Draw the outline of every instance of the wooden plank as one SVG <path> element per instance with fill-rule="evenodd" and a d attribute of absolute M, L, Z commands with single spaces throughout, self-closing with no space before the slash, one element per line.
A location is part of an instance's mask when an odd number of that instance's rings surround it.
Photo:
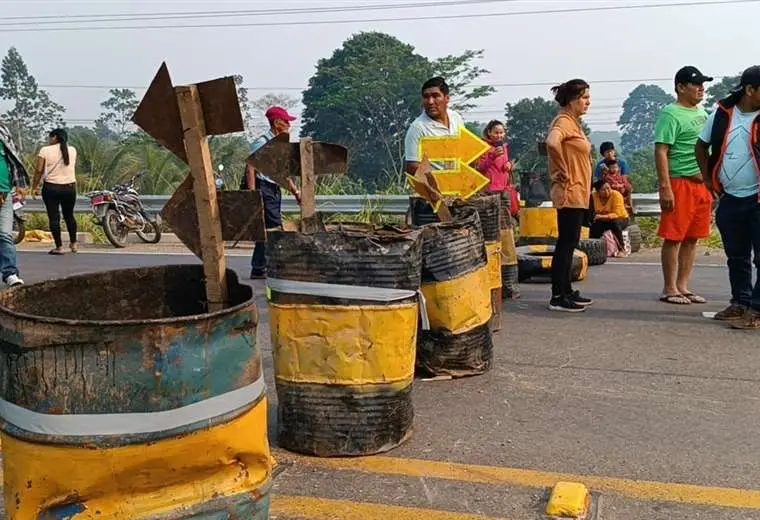
<path fill-rule="evenodd" d="M 313 142 L 311 138 L 303 138 L 300 142 L 301 195 L 301 211 L 302 231 L 305 233 L 313 233 L 319 231 L 316 219 L 316 178 L 314 166 Z"/>
<path fill-rule="evenodd" d="M 206 281 L 206 293 L 209 313 L 223 309 L 228 301 L 227 280 L 220 214 L 214 177 L 200 96 L 196 85 L 178 87 L 175 88 L 180 113 L 188 161 L 193 179 L 193 189 L 198 216 L 198 221 L 201 249 L 201 253 Z"/>

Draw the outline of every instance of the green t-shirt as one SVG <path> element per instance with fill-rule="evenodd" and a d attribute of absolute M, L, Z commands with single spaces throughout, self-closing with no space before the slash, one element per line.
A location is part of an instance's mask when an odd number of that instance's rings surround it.
<path fill-rule="evenodd" d="M 0 193 L 10 193 L 12 184 L 11 179 L 10 169 L 8 163 L 7 152 L 4 145 L 0 142 Z"/>
<path fill-rule="evenodd" d="M 669 156 L 669 169 L 670 177 L 674 178 L 694 176 L 700 173 L 700 169 L 696 159 L 695 150 L 695 145 L 708 117 L 707 111 L 700 107 L 689 108 L 676 103 L 672 103 L 663 109 L 657 121 L 655 131 L 655 143 L 670 145 Z"/>

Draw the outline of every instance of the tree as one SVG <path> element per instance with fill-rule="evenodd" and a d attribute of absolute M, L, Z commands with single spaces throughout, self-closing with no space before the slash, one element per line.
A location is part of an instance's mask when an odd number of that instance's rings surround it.
<path fill-rule="evenodd" d="M 666 92 L 660 86 L 639 84 L 628 96 L 623 105 L 623 112 L 617 123 L 622 131 L 621 146 L 624 152 L 630 154 L 638 150 L 646 149 L 651 146 L 654 140 L 654 134 L 657 116 L 664 107 L 674 101 L 674 97 Z"/>
<path fill-rule="evenodd" d="M 380 188 L 386 179 L 397 179 L 403 170 L 403 141 L 408 126 L 420 112 L 420 86 L 436 73 L 443 75 L 451 82 L 455 105 L 466 106 L 472 101 L 487 94 L 491 89 L 470 88 L 469 84 L 487 71 L 473 65 L 472 61 L 480 56 L 480 51 L 467 51 L 461 56 L 450 56 L 432 61 L 416 53 L 413 47 L 389 35 L 377 32 L 363 32 L 351 37 L 328 58 L 321 59 L 304 95 L 303 134 L 344 145 L 349 149 L 349 165 L 352 175 L 361 179 L 370 190 Z"/>
<path fill-rule="evenodd" d="M 734 88 L 740 84 L 741 74 L 734 76 L 729 76 L 723 77 L 721 81 L 713 84 L 706 91 L 707 97 L 704 105 L 710 110 L 715 106 L 717 102 L 727 97 Z"/>
<path fill-rule="evenodd" d="M 135 127 L 131 120 L 132 116 L 140 103 L 134 91 L 129 89 L 109 89 L 110 97 L 105 101 L 101 103 L 102 111 L 100 116 L 95 122 L 96 128 L 96 132 L 100 138 L 122 140 L 135 131 Z"/>
<path fill-rule="evenodd" d="M 634 188 L 634 192 L 641 193 L 649 193 L 656 192 L 658 180 L 654 156 L 654 147 L 651 145 L 647 148 L 635 151 L 626 158 L 631 168 L 630 180 Z"/>
<path fill-rule="evenodd" d="M 93 129 L 79 126 L 69 130 L 69 143 L 77 149 L 77 172 L 81 182 L 80 191 L 84 193 L 97 189 L 109 188 L 121 181 L 128 171 L 128 165 L 126 160 L 130 151 L 128 146 L 124 146 L 114 141 L 101 139 Z"/>
<path fill-rule="evenodd" d="M 62 106 L 52 101 L 47 92 L 39 88 L 35 79 L 30 73 L 22 57 L 15 47 L 11 47 L 2 61 L 1 70 L 0 98 L 10 102 L 12 107 L 3 114 L 3 119 L 13 134 L 18 148 L 22 153 L 42 141 L 46 132 L 56 126 L 63 126 L 62 116 L 65 110 Z"/>
<path fill-rule="evenodd" d="M 247 127 L 252 135 L 248 135 L 251 139 L 255 138 L 266 132 L 269 128 L 269 124 L 264 115 L 267 109 L 273 106 L 281 106 L 290 112 L 298 106 L 299 100 L 292 96 L 285 94 L 269 93 L 256 99 L 250 103 L 251 112 L 251 124 Z"/>

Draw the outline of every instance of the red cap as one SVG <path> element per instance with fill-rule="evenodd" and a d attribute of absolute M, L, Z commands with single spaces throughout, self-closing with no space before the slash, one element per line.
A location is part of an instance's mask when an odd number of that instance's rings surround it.
<path fill-rule="evenodd" d="M 291 122 L 297 118 L 288 113 L 286 109 L 282 107 L 278 106 L 273 106 L 266 111 L 265 116 L 270 122 L 278 119 Z"/>

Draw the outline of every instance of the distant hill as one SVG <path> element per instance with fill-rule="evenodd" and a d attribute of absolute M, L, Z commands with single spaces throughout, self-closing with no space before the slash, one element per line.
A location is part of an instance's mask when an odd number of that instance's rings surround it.
<path fill-rule="evenodd" d="M 589 138 L 593 146 L 597 152 L 601 143 L 607 141 L 612 141 L 615 145 L 616 149 L 620 150 L 620 140 L 621 136 L 618 131 L 592 131 Z"/>

